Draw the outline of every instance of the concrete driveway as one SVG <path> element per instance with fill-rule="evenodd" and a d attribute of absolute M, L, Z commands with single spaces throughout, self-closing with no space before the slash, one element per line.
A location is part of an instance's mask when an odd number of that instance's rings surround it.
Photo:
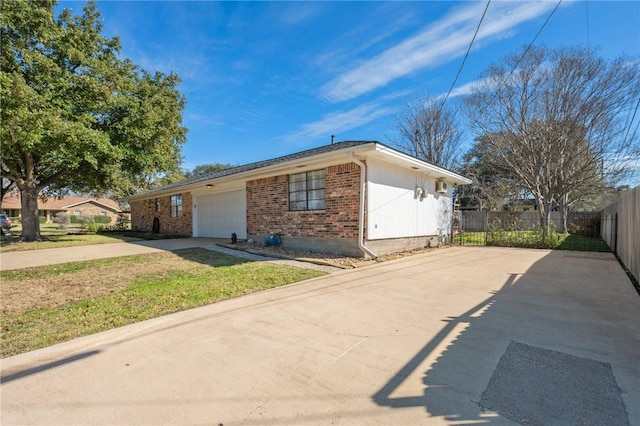
<path fill-rule="evenodd" d="M 152 320 L 2 360 L 1 424 L 372 424 L 640 424 L 640 298 L 612 254 L 518 249 L 455 247 L 343 272 Z"/>

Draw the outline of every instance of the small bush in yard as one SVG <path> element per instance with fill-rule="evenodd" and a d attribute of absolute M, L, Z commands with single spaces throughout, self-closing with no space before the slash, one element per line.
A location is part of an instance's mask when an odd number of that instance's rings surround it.
<path fill-rule="evenodd" d="M 94 223 L 106 224 L 111 223 L 112 220 L 110 216 L 94 215 L 96 216 L 93 216 Z"/>
<path fill-rule="evenodd" d="M 88 225 L 93 224 L 94 222 L 94 218 L 91 216 L 77 216 L 77 220 L 80 224 L 82 228 L 86 229 Z"/>
<path fill-rule="evenodd" d="M 60 229 L 67 229 L 71 223 L 71 219 L 69 215 L 65 213 L 56 213 L 53 219 L 53 222 L 58 225 Z"/>
<path fill-rule="evenodd" d="M 97 233 L 103 230 L 104 226 L 103 224 L 97 223 L 91 223 L 87 226 L 86 230 L 93 233 Z"/>

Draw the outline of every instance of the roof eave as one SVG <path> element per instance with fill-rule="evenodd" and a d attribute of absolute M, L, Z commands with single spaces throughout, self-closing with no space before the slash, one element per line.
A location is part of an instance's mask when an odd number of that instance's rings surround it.
<path fill-rule="evenodd" d="M 51 210 L 66 210 L 71 208 L 77 206 L 87 203 L 92 203 L 103 207 L 112 210 L 116 212 L 120 212 L 122 210 L 117 207 L 109 205 L 93 199 L 87 199 L 89 200 L 84 200 L 73 203 L 55 208 L 51 208 Z"/>
<path fill-rule="evenodd" d="M 472 180 L 458 174 L 449 170 L 429 163 L 381 144 L 376 145 L 376 153 L 388 159 L 393 159 L 393 162 L 405 164 L 405 165 L 418 172 L 422 172 L 437 179 L 446 181 L 458 185 L 464 185 L 472 183 Z"/>
<path fill-rule="evenodd" d="M 349 155 L 355 155 L 365 159 L 369 155 L 375 156 L 401 164 L 439 179 L 459 185 L 470 184 L 471 180 L 451 171 L 428 163 L 374 141 L 361 144 L 360 145 L 350 146 L 337 150 L 289 160 L 271 165 L 218 177 L 206 178 L 182 185 L 178 185 L 145 192 L 127 197 L 128 202 L 194 191 L 212 185 L 218 186 L 235 181 L 243 182 L 264 177 L 272 176 L 276 173 L 290 173 L 294 171 L 303 171 L 338 163 L 349 159 Z"/>
<path fill-rule="evenodd" d="M 176 186 L 169 188 L 164 188 L 130 196 L 126 198 L 129 201 L 134 201 L 192 191 L 210 185 L 219 185 L 237 180 L 244 181 L 256 179 L 263 177 L 271 176 L 275 173 L 289 172 L 297 170 L 301 171 L 310 170 L 316 167 L 329 164 L 335 161 L 344 161 L 349 153 L 357 153 L 375 150 L 376 142 L 371 142 L 360 145 L 348 147 L 339 150 L 318 154 L 308 157 L 299 158 L 272 165 L 224 176 L 207 179 L 183 185 Z"/>

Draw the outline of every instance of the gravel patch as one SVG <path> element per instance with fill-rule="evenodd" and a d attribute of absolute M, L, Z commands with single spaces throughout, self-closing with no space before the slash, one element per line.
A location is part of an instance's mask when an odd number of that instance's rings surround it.
<path fill-rule="evenodd" d="M 281 259 L 298 262 L 293 266 L 303 267 L 299 263 L 315 265 L 319 267 L 327 267 L 326 271 L 335 271 L 341 269 L 348 269 L 360 267 L 382 262 L 394 259 L 437 250 L 437 248 L 422 248 L 404 251 L 380 256 L 374 260 L 360 257 L 354 257 L 344 256 L 328 253 L 324 253 L 309 251 L 294 250 L 279 246 L 265 246 L 245 241 L 240 241 L 235 244 L 217 244 L 216 247 L 232 250 L 226 254 L 235 255 L 242 257 L 244 255 L 236 254 L 232 252 L 243 252 L 249 255 L 271 258 L 272 259 Z M 252 258 L 254 261 L 259 259 Z M 206 248 L 217 249 L 213 247 Z"/>
<path fill-rule="evenodd" d="M 335 272 L 344 269 L 339 267 L 326 264 L 325 265 L 304 261 L 292 259 L 285 259 L 278 257 L 267 256 L 267 253 L 262 254 L 252 253 L 250 251 L 238 249 L 233 249 L 219 245 L 203 247 L 206 249 L 220 252 L 229 255 L 253 261 L 264 261 L 276 264 L 283 265 L 292 266 L 307 269 L 311 269 L 329 273 Z"/>

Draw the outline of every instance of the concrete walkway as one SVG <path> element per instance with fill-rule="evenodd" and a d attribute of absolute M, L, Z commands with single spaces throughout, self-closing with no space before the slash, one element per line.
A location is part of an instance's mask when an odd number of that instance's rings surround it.
<path fill-rule="evenodd" d="M 0 253 L 0 270 L 11 270 L 60 264 L 64 263 L 125 256 L 193 248 L 202 248 L 214 250 L 255 261 L 266 261 L 311 269 L 321 270 L 325 272 L 333 272 L 339 270 L 338 268 L 290 260 L 281 260 L 259 256 L 237 250 L 232 250 L 215 245 L 222 242 L 227 243 L 229 241 L 211 238 L 178 238 L 176 239 L 166 239 L 117 243 L 88 245 L 47 249 Z"/>
<path fill-rule="evenodd" d="M 577 424 L 640 425 L 640 298 L 612 254 L 476 247 L 454 247 L 351 270 L 345 270 L 304 282 L 139 323 L 0 361 L 1 424 L 346 424 Z"/>
<path fill-rule="evenodd" d="M 169 239 L 88 245 L 36 250 L 0 253 L 0 270 L 11 270 L 32 267 L 52 265 L 78 261 L 91 260 L 149 253 L 198 247 L 215 244 L 217 240 L 200 238 L 182 238 L 178 239 Z"/>

